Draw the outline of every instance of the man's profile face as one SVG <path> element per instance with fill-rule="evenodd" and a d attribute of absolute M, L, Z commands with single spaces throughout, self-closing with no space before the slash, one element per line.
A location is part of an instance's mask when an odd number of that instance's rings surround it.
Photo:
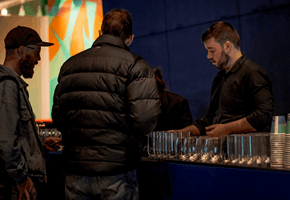
<path fill-rule="evenodd" d="M 32 78 L 34 73 L 34 68 L 36 64 L 37 66 L 39 59 L 40 61 L 40 52 L 41 48 L 39 46 L 35 45 L 30 45 L 26 47 L 26 52 L 23 59 L 21 64 L 20 66 L 20 70 L 24 78 Z"/>
<path fill-rule="evenodd" d="M 205 48 L 206 48 L 208 52 L 207 57 L 212 63 L 214 65 L 219 69 L 222 70 L 226 68 L 228 64 L 230 58 L 228 54 L 226 53 L 221 45 L 215 41 L 216 40 L 212 37 L 204 42 Z"/>

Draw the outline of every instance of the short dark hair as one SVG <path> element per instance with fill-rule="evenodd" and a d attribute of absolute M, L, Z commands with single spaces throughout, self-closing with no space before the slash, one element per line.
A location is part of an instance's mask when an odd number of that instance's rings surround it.
<path fill-rule="evenodd" d="M 121 9 L 113 9 L 106 13 L 106 14 L 103 20 L 101 28 L 103 34 L 108 34 L 114 36 L 119 37 L 124 41 L 129 38 L 132 34 L 132 19 L 130 14 L 127 10 Z"/>
<path fill-rule="evenodd" d="M 217 43 L 218 43 L 222 46 L 225 42 L 229 41 L 230 42 L 234 45 L 236 49 L 240 49 L 240 38 L 235 28 L 230 24 L 226 22 L 222 21 L 212 24 L 203 34 L 202 33 L 201 40 L 203 43 L 209 39 L 213 37 Z"/>

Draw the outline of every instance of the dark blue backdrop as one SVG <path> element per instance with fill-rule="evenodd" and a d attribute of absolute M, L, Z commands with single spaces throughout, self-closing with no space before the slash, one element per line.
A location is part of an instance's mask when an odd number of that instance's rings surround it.
<path fill-rule="evenodd" d="M 112 8 L 122 8 L 126 9 L 131 13 L 133 20 L 133 29 L 135 36 L 134 41 L 130 47 L 131 51 L 138 54 L 146 59 L 152 68 L 161 67 L 162 69 L 164 78 L 170 91 L 177 93 L 187 98 L 189 102 L 193 117 L 195 119 L 204 115 L 207 109 L 209 101 L 211 84 L 214 77 L 218 70 L 210 62 L 206 57 L 207 53 L 203 45 L 200 41 L 201 34 L 214 22 L 222 20 L 229 22 L 236 28 L 241 38 L 241 49 L 250 59 L 264 67 L 268 73 L 273 83 L 273 87 L 275 98 L 275 115 L 285 115 L 290 112 L 290 82 L 288 78 L 290 71 L 289 67 L 290 59 L 290 0 L 222 0 L 218 1 L 214 0 L 109 0 L 103 0 L 103 4 L 104 14 Z"/>

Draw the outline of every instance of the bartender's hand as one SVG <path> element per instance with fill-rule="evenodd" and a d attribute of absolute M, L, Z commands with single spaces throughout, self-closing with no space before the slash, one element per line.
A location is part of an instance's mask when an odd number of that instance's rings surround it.
<path fill-rule="evenodd" d="M 28 177 L 25 183 L 17 185 L 17 188 L 19 193 L 18 200 L 22 200 L 23 196 L 24 195 L 26 199 L 27 200 L 36 200 L 37 192 L 31 179 Z"/>
<path fill-rule="evenodd" d="M 231 133 L 231 131 L 227 124 L 213 124 L 215 125 L 211 125 L 205 128 L 206 130 L 206 132 L 207 136 L 214 137 L 219 137 L 223 135 L 227 135 Z"/>
<path fill-rule="evenodd" d="M 222 135 L 227 135 L 231 133 L 238 133 L 253 132 L 258 131 L 253 127 L 250 125 L 246 118 L 247 117 L 245 117 L 238 120 L 224 124 L 216 124 L 206 127 L 206 134 L 209 135 L 207 136 L 218 137 Z"/>
<path fill-rule="evenodd" d="M 45 148 L 51 151 L 56 151 L 63 145 L 62 142 L 62 138 L 56 137 L 46 137 L 45 140 Z"/>

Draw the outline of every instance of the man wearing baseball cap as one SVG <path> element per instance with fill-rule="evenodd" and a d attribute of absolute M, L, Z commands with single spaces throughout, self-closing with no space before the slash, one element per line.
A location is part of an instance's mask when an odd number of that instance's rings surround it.
<path fill-rule="evenodd" d="M 41 46 L 50 46 L 54 43 L 43 42 L 36 31 L 30 28 L 21 26 L 17 26 L 8 33 L 4 41 L 5 43 L 6 55 L 4 64 L 0 66 L 0 199 L 38 199 L 42 198 L 37 193 L 41 194 L 41 185 L 46 182 L 46 175 L 43 145 L 38 135 L 33 112 L 28 98 L 27 83 L 20 77 L 29 78 L 33 78 L 34 68 L 40 59 Z M 56 138 L 47 138 L 45 142 L 47 144 L 55 142 Z M 55 150 L 56 148 L 49 150 Z"/>

